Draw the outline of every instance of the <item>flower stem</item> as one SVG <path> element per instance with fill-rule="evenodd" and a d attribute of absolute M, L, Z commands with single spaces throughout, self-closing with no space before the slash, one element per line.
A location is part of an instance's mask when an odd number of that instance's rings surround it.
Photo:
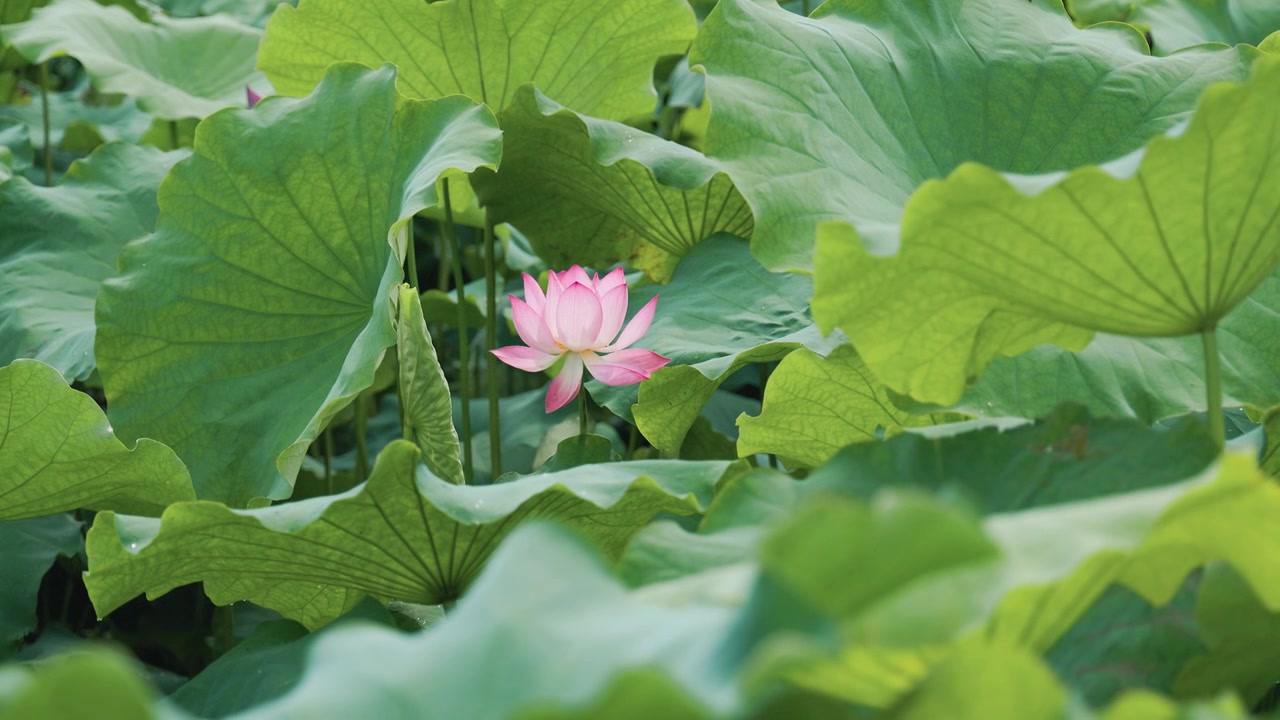
<path fill-rule="evenodd" d="M 452 266 L 458 311 L 459 363 L 460 416 L 461 424 L 460 432 L 463 448 L 464 479 L 468 483 L 473 482 L 472 428 L 470 410 L 471 389 L 469 347 L 470 343 L 467 324 L 466 303 L 462 264 L 463 251 L 455 231 L 449 191 L 449 181 L 445 177 L 441 182 L 441 199 L 444 207 L 445 219 L 441 227 L 446 244 L 452 248 L 453 257 Z"/>
<path fill-rule="evenodd" d="M 587 392 L 584 388 L 579 391 L 578 401 L 579 411 L 579 434 L 584 436 L 588 434 Z"/>
<path fill-rule="evenodd" d="M 1221 363 L 1215 327 L 1211 327 L 1202 332 L 1202 337 L 1205 359 L 1207 417 L 1210 437 L 1220 451 L 1225 445 L 1225 425 L 1222 404 L 1221 373 Z"/>
<path fill-rule="evenodd" d="M 367 479 L 368 467 L 368 452 L 366 440 L 367 424 L 367 411 L 363 396 L 357 396 L 355 411 L 355 439 L 357 455 L 356 461 L 357 484 L 363 482 Z"/>
<path fill-rule="evenodd" d="M 334 494 L 334 483 L 332 471 L 333 443 L 333 432 L 331 427 L 327 427 L 323 433 L 324 455 L 324 477 L 326 492 L 327 496 Z"/>
<path fill-rule="evenodd" d="M 178 120 L 170 120 L 168 124 L 169 126 L 169 137 L 171 145 L 171 150 L 176 150 L 180 148 Z"/>
<path fill-rule="evenodd" d="M 486 366 L 486 387 L 488 399 L 491 477 L 496 478 L 502 474 L 502 453 L 499 408 L 499 394 L 500 388 L 498 358 L 490 351 L 497 347 L 497 334 L 496 241 L 491 215 L 486 211 L 484 231 L 484 259 L 486 279 L 486 350 L 485 354 Z"/>
<path fill-rule="evenodd" d="M 43 131 L 43 165 L 45 186 L 53 186 L 51 135 L 49 96 L 50 89 L 49 68 L 49 60 L 40 65 L 39 72 L 39 80 L 41 91 L 41 104 Z"/>

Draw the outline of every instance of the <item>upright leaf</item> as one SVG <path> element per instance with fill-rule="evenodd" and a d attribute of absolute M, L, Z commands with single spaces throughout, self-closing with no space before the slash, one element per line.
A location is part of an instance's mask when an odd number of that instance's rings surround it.
<path fill-rule="evenodd" d="M 132 451 L 115 438 L 103 412 L 89 396 L 70 388 L 56 370 L 35 360 L 21 360 L 0 369 L 0 521 L 30 518 L 80 508 L 157 515 L 170 503 L 194 499 L 189 476 L 184 466 L 169 448 L 151 439 L 139 439 Z"/>
<path fill-rule="evenodd" d="M 175 167 L 160 188 L 157 232 L 123 250 L 120 276 L 105 283 L 98 306 L 98 356 L 114 423 L 123 437 L 155 437 L 172 446 L 190 467 L 198 495 L 242 507 L 258 496 L 287 497 L 306 447 L 351 398 L 372 384 L 377 361 L 395 338 L 390 294 L 401 277 L 402 228 L 415 212 L 435 202 L 435 181 L 444 172 L 497 164 L 501 149 L 494 118 L 487 110 L 460 97 L 431 102 L 407 100 L 396 93 L 394 70 L 337 66 L 313 94 L 304 99 L 272 98 L 251 111 L 225 111 L 200 124 L 193 157 Z"/>
<path fill-rule="evenodd" d="M 29 633 L 36 628 L 37 620 L 36 612 L 39 590 L 44 576 L 59 555 L 70 556 L 79 553 L 81 546 L 81 524 L 67 514 L 56 514 L 50 516 L 10 522 L 0 522 L 0 547 L 4 547 L 4 561 L 0 566 L 0 659 L 6 658 L 14 647 Z"/>
<path fill-rule="evenodd" d="M 505 146 L 503 165 L 496 175 L 480 172 L 472 179 L 478 194 L 497 220 L 512 223 L 528 236 L 538 253 L 555 268 L 578 264 L 603 267 L 622 261 L 662 282 L 668 281 L 676 264 L 693 245 L 719 232 L 750 238 L 752 213 L 730 179 L 713 162 L 693 150 L 622 124 L 578 115 L 527 86 L 517 91 L 513 103 L 499 114 Z"/>
<path fill-rule="evenodd" d="M 0 366 L 21 358 L 34 358 L 50 364 L 71 379 L 85 379 L 94 368 L 94 305 L 101 282 L 115 273 L 117 255 L 124 244 L 152 231 L 157 213 L 156 191 L 163 176 L 175 162 L 186 156 L 185 152 L 164 153 L 149 148 L 115 142 L 98 148 L 89 158 L 73 163 L 59 186 L 45 189 L 17 176 L 0 184 L 0 234 L 5 240 L 0 249 L 0 273 L 6 280 L 0 284 Z"/>
<path fill-rule="evenodd" d="M 458 436 L 452 419 L 452 404 L 447 380 L 441 367 L 422 313 L 421 302 L 417 290 L 407 285 L 401 285 L 398 298 L 397 347 L 400 395 L 403 409 L 406 433 L 414 439 L 428 468 L 435 476 L 455 484 L 465 484 Z"/>
<path fill-rule="evenodd" d="M 1006 176 L 978 164 L 963 165 L 945 180 L 928 182 L 907 205 L 898 255 L 872 257 L 850 225 L 832 223 L 819 228 L 814 313 L 822 328 L 843 327 L 871 370 L 892 389 L 922 400 L 950 403 L 960 398 L 966 379 L 979 374 L 993 358 L 1025 351 L 1044 341 L 1080 350 L 1096 331 L 1142 336 L 1177 336 L 1210 330 L 1272 272 L 1280 258 L 1280 61 L 1263 57 L 1247 84 L 1221 84 L 1208 90 L 1189 125 L 1177 135 L 1155 138 L 1147 147 L 1105 166 L 1079 168 L 1066 175 Z"/>
<path fill-rule="evenodd" d="M 37 10 L 29 21 L 0 28 L 0 35 L 33 62 L 41 62 L 56 55 L 69 54 L 79 60 L 100 91 L 134 96 L 143 109 L 163 119 L 174 120 L 189 117 L 204 117 L 224 107 L 245 105 L 244 89 L 254 77 L 255 56 L 262 33 L 223 16 L 195 19 L 172 19 L 158 17 L 148 24 L 121 8 L 104 6 L 89 0 L 57 0 L 53 4 Z"/>
<path fill-rule="evenodd" d="M 856 226 L 859 235 L 879 248 L 892 249 L 906 200 L 924 181 L 946 175 L 967 160 L 1010 172 L 1039 174 L 1117 158 L 1180 121 L 1209 82 L 1244 78 L 1256 52 L 1251 48 L 1203 48 L 1165 58 L 1152 58 L 1139 31 L 1116 24 L 1085 30 L 1075 29 L 1058 0 L 940 0 L 936 2 L 874 2 L 839 0 L 824 3 L 807 18 L 787 12 L 771 0 L 725 0 L 706 19 L 690 58 L 707 70 L 707 93 L 713 107 L 705 152 L 722 163 L 756 213 L 752 251 L 770 269 L 825 267 L 812 259 L 815 230 L 824 221 L 840 220 Z"/>
<path fill-rule="evenodd" d="M 462 0 L 434 4 L 410 0 L 386 0 L 372 4 L 342 0 L 303 0 L 297 9 L 282 7 L 269 21 L 259 63 L 279 92 L 297 96 L 311 91 L 331 63 L 349 61 L 375 66 L 390 62 L 400 67 L 400 89 L 413 98 L 434 98 L 461 93 L 498 111 L 511 104 L 520 85 L 531 82 L 550 97 L 569 108 L 596 117 L 621 120 L 651 113 L 656 99 L 652 84 L 653 65 L 660 56 L 684 53 L 696 30 L 692 10 L 681 0 L 616 0 L 604 4 L 590 0 L 548 0 L 532 3 L 521 0 Z"/>

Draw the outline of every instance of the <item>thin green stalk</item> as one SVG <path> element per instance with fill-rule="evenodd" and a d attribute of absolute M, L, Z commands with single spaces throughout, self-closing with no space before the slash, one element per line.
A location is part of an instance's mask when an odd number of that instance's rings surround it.
<path fill-rule="evenodd" d="M 406 236 L 407 250 L 406 254 L 407 276 L 406 280 L 411 287 L 418 288 L 418 273 L 417 268 L 415 243 L 413 229 L 413 220 L 411 217 L 406 228 Z"/>
<path fill-rule="evenodd" d="M 578 401 L 579 411 L 579 435 L 588 435 L 587 391 L 584 388 L 579 391 Z"/>
<path fill-rule="evenodd" d="M 179 137 L 179 128 L 177 120 L 171 120 L 169 123 L 169 135 L 171 146 L 171 150 L 176 150 L 180 148 Z"/>
<path fill-rule="evenodd" d="M 811 14 L 811 0 L 803 0 L 802 7 L 803 15 L 807 17 Z"/>
<path fill-rule="evenodd" d="M 1202 332 L 1202 340 L 1204 348 L 1207 414 L 1210 436 L 1219 450 L 1225 446 L 1225 422 L 1222 408 L 1221 363 L 1215 326 Z"/>
<path fill-rule="evenodd" d="M 440 237 L 439 247 L 437 255 L 438 260 L 437 287 L 443 291 L 446 291 L 450 275 L 450 270 L 452 249 L 442 233 Z"/>
<path fill-rule="evenodd" d="M 486 324 L 485 333 L 486 387 L 488 399 L 490 447 L 490 460 L 493 479 L 502 475 L 502 454 L 499 410 L 500 374 L 499 362 L 496 356 L 489 351 L 497 347 L 497 310 L 496 241 L 491 216 L 486 212 L 484 232 L 484 259 L 486 279 Z"/>
<path fill-rule="evenodd" d="M 368 470 L 368 452 L 366 439 L 367 427 L 367 413 L 366 404 L 363 397 L 357 396 L 355 410 L 355 439 L 357 455 L 356 464 L 356 478 L 357 484 L 366 481 Z"/>
<path fill-rule="evenodd" d="M 49 96 L 50 90 L 49 67 L 49 60 L 40 65 L 39 76 L 41 95 L 43 134 L 43 165 L 45 186 L 53 186 L 51 135 Z"/>
<path fill-rule="evenodd" d="M 333 445 L 333 432 L 331 427 L 326 427 L 323 433 L 324 457 L 324 478 L 326 494 L 330 495 L 334 494 L 334 483 L 332 471 Z"/>
<path fill-rule="evenodd" d="M 470 407 L 471 392 L 469 338 L 467 322 L 465 290 L 462 269 L 462 248 L 456 235 L 451 205 L 448 178 L 441 180 L 441 196 L 445 214 L 445 220 L 441 228 L 445 241 L 453 250 L 453 271 L 458 313 L 459 361 L 460 366 L 459 379 L 461 407 L 461 426 L 460 431 L 463 449 L 464 480 L 469 483 L 473 481 L 472 429 Z"/>

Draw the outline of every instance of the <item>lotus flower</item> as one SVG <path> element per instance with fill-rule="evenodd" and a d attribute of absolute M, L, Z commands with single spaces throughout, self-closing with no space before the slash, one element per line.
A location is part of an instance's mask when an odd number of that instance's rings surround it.
<path fill-rule="evenodd" d="M 262 98 L 262 96 L 255 92 L 252 88 L 246 87 L 247 105 L 251 110 Z"/>
<path fill-rule="evenodd" d="M 629 348 L 649 330 L 655 312 L 657 297 L 650 300 L 623 329 L 628 305 L 628 289 L 622 268 L 616 269 L 602 278 L 597 274 L 590 278 L 581 267 L 576 265 L 563 272 L 550 272 L 546 294 L 529 274 L 524 274 L 525 301 L 510 295 L 515 329 L 527 346 L 509 346 L 491 350 L 502 362 L 528 372 L 542 372 L 564 357 L 564 363 L 548 389 L 544 407 L 549 414 L 576 398 L 581 386 L 584 366 L 594 378 L 607 385 L 619 386 L 641 382 L 671 361 L 649 350 Z"/>

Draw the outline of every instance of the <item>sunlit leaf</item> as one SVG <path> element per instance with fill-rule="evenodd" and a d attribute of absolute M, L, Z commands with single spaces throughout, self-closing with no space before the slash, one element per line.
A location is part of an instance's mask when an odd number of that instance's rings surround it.
<path fill-rule="evenodd" d="M 700 153 L 619 123 L 581 116 L 553 102 L 530 86 L 518 90 L 511 105 L 499 114 L 505 149 L 502 167 L 496 175 L 480 173 L 472 180 L 480 197 L 498 221 L 513 223 L 528 236 L 537 252 L 554 268 L 578 264 L 605 268 L 621 260 L 661 282 L 668 281 L 676 264 L 693 245 L 719 232 L 750 238 L 752 214 L 730 179 Z"/>
<path fill-rule="evenodd" d="M 80 61 L 100 91 L 134 96 L 142 109 L 165 119 L 204 117 L 224 107 L 245 105 L 245 88 L 254 77 L 255 56 L 261 36 L 260 31 L 242 25 L 225 16 L 185 20 L 157 17 L 150 24 L 117 7 L 105 7 L 89 0 L 59 0 L 35 12 L 29 21 L 0 28 L 0 35 L 33 62 L 41 62 L 56 55 L 68 54 Z"/>
<path fill-rule="evenodd" d="M 189 476 L 184 466 L 169 448 L 151 439 L 139 439 L 132 451 L 113 436 L 111 427 L 101 409 L 89 396 L 70 388 L 56 370 L 37 361 L 21 360 L 0 369 L 0 521 L 35 517 L 80 508 L 157 515 L 170 503 L 194 499 Z"/>
<path fill-rule="evenodd" d="M 270 98 L 252 111 L 225 111 L 200 124 L 194 157 L 176 166 L 161 186 L 156 234 L 128 246 L 121 255 L 121 275 L 105 283 L 98 306 L 98 357 L 114 423 L 122 437 L 154 437 L 171 445 L 191 469 L 198 495 L 242 507 L 258 496 L 287 497 L 304 451 L 335 414 L 372 383 L 377 361 L 395 339 L 390 292 L 402 277 L 403 227 L 416 211 L 435 202 L 435 178 L 452 169 L 466 171 L 498 161 L 500 149 L 493 115 L 461 97 L 429 102 L 407 100 L 395 93 L 393 69 L 370 70 L 347 64 L 336 68 L 314 94 L 304 99 Z"/>
<path fill-rule="evenodd" d="M 94 305 L 101 282 L 115 273 L 117 256 L 123 244 L 151 232 L 157 214 L 156 191 L 162 177 L 185 153 L 167 153 L 127 144 L 109 144 L 98 149 L 88 159 L 74 163 L 59 186 L 45 189 L 17 176 L 0 185 L 0 234 L 5 240 L 0 247 L 0 273 L 6 279 L 0 285 L 0 366 L 26 356 L 48 363 L 73 380 L 87 377 L 94 367 Z"/>
<path fill-rule="evenodd" d="M 1082 349 L 1095 331 L 1142 336 L 1177 336 L 1210 330 L 1270 274 L 1280 259 L 1280 153 L 1258 151 L 1280 143 L 1280 61 L 1263 58 L 1249 83 L 1217 85 L 1206 93 L 1190 125 L 1174 136 L 1156 138 L 1145 148 L 1103 167 L 1084 167 L 1064 175 L 1006 176 L 978 164 L 963 165 L 945 180 L 928 182 L 912 199 L 904 217 L 901 248 L 893 257 L 870 256 L 851 226 L 832 222 L 819 228 L 814 313 L 822 328 L 844 328 L 870 369 L 890 388 L 922 400 L 950 403 L 959 399 L 966 379 L 978 375 L 995 356 L 1021 353 L 1047 341 L 1071 350 Z"/>
<path fill-rule="evenodd" d="M 575 528 L 611 556 L 618 556 L 628 537 L 661 511 L 687 515 L 704 507 L 715 484 L 732 467 L 726 462 L 680 463 L 640 462 L 585 466 L 489 486 L 455 486 L 424 471 L 414 444 L 396 440 L 380 455 L 368 483 L 343 494 L 255 510 L 231 510 L 218 503 L 201 502 L 172 505 L 160 520 L 100 513 L 86 541 L 91 565 L 85 581 L 96 609 L 104 615 L 141 592 L 153 597 L 190 582 L 203 581 L 206 594 L 219 605 L 248 599 L 315 628 L 341 616 L 365 595 L 422 604 L 454 600 L 471 583 L 498 542 L 519 523 L 534 517 L 558 519 Z"/>
<path fill-rule="evenodd" d="M 411 434 L 423 455 L 427 468 L 436 476 L 454 484 L 465 483 L 457 433 L 453 423 L 451 399 L 447 380 L 440 365 L 432 339 L 425 322 L 418 291 L 406 284 L 399 288 L 396 344 L 399 370 L 399 386 L 407 433 Z"/>
<path fill-rule="evenodd" d="M 464 0 L 435 4 L 411 0 L 386 0 L 372 4 L 342 0 L 303 0 L 297 9 L 281 8 L 268 24 L 259 64 L 279 92 L 298 96 L 311 90 L 331 63 L 349 61 L 375 66 L 390 62 L 400 67 L 399 88 L 412 98 L 434 98 L 460 93 L 500 111 L 513 101 L 519 86 L 531 82 L 555 101 L 589 116 L 620 120 L 650 113 L 655 103 L 651 72 L 657 57 L 683 53 L 695 31 L 693 13 L 681 0 L 615 0 L 604 4 L 588 0 L 548 0 L 532 3 L 521 0 Z"/>
<path fill-rule="evenodd" d="M 851 346 L 841 345 L 824 358 L 803 348 L 785 357 L 770 376 L 765 391 L 762 412 L 758 417 L 742 416 L 739 420 L 738 454 L 743 457 L 761 453 L 773 453 L 805 467 L 821 464 L 843 447 L 852 443 L 878 440 L 884 435 L 892 435 L 907 427 L 933 425 L 935 420 L 928 415 L 913 415 L 894 406 L 885 389 L 872 376 Z"/>
<path fill-rule="evenodd" d="M 67 653 L 37 664 L 15 665 L 0 668 L 0 716 L 7 720 L 52 720 L 61 718 L 92 717 L 104 720 L 149 720 L 155 716 L 152 707 L 153 693 L 142 680 L 137 663 L 115 650 L 96 648 Z"/>
<path fill-rule="evenodd" d="M 967 160 L 1015 173 L 1046 173 L 1119 157 L 1182 120 L 1203 88 L 1217 80 L 1243 80 L 1256 53 L 1252 48 L 1203 48 L 1165 58 L 1152 58 L 1139 31 L 1115 24 L 1088 30 L 1075 29 L 1058 0 L 941 0 L 927 3 L 834 1 L 821 4 L 809 19 L 785 11 L 771 0 L 724 0 L 705 22 L 690 56 L 707 70 L 707 93 L 714 108 L 705 152 L 722 163 L 755 212 L 754 254 L 770 269 L 827 267 L 811 258 L 815 232 L 821 222 L 839 220 L 852 224 L 862 238 L 882 249 L 893 249 L 906 200 L 926 180 L 947 175 Z"/>
<path fill-rule="evenodd" d="M 1091 24 L 1109 21 L 1126 22 L 1145 30 L 1151 39 L 1153 52 L 1164 55 L 1192 46 L 1210 42 L 1257 45 L 1271 33 L 1280 30 L 1280 6 L 1268 0 L 1097 0 L 1068 0 L 1067 5 L 1079 24 Z"/>

